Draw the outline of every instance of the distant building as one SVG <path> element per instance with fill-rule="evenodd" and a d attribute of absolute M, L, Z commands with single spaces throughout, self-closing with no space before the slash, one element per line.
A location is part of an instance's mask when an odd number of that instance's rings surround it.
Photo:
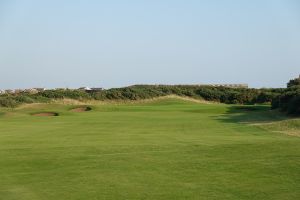
<path fill-rule="evenodd" d="M 16 94 L 20 94 L 21 93 L 25 91 L 22 89 L 15 89 L 14 92 Z"/>
<path fill-rule="evenodd" d="M 32 94 L 35 94 L 39 92 L 37 89 L 33 88 L 28 88 L 30 89 L 25 89 L 24 92 Z"/>
<path fill-rule="evenodd" d="M 221 87 L 236 88 L 248 88 L 248 84 L 190 84 L 174 85 L 168 85 L 158 84 L 154 84 L 156 85 L 152 85 L 156 87 L 163 86 L 204 86 L 217 87 Z M 135 86 L 148 86 L 146 85 L 132 85 Z"/>
<path fill-rule="evenodd" d="M 32 88 L 38 91 L 39 92 L 41 92 L 46 90 L 46 88 Z"/>
<path fill-rule="evenodd" d="M 7 94 L 12 94 L 13 92 L 13 90 L 9 89 L 7 89 L 3 92 Z"/>
<path fill-rule="evenodd" d="M 248 84 L 208 84 L 208 86 L 221 87 L 238 88 L 248 88 Z"/>
<path fill-rule="evenodd" d="M 221 87 L 236 88 L 248 88 L 248 84 L 194 84 L 191 86 L 204 86 L 217 87 Z"/>
<path fill-rule="evenodd" d="M 101 91 L 104 89 L 102 88 L 98 88 L 92 87 L 94 88 L 85 87 L 81 87 L 79 88 L 78 89 L 78 90 L 82 90 L 88 92 L 94 92 Z"/>
<path fill-rule="evenodd" d="M 81 87 L 77 89 L 80 89 L 78 90 L 91 91 L 91 88 L 87 87 Z"/>
<path fill-rule="evenodd" d="M 102 91 L 104 89 L 102 88 L 91 88 L 92 91 Z"/>

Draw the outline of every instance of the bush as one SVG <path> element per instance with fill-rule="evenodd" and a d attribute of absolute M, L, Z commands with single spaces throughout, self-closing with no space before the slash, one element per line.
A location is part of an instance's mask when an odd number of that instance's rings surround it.
<path fill-rule="evenodd" d="M 17 106 L 18 104 L 18 102 L 11 97 L 0 97 L 0 106 L 4 107 L 8 107 L 13 108 Z"/>
<path fill-rule="evenodd" d="M 283 111 L 288 113 L 289 114 L 300 115 L 300 86 L 293 86 L 288 88 L 282 93 L 282 94 L 273 99 L 272 104 L 272 109 L 274 109 L 278 108 Z"/>
<path fill-rule="evenodd" d="M 20 103 L 34 103 L 35 101 L 35 100 L 29 97 L 24 95 L 25 96 L 21 95 L 18 95 L 20 96 L 17 96 L 13 99 L 16 99 L 14 100 Z"/>
<path fill-rule="evenodd" d="M 287 112 L 290 114 L 296 115 L 300 115 L 300 95 L 293 97 L 290 101 L 287 108 Z"/>
<path fill-rule="evenodd" d="M 33 94 L 23 93 L 12 95 L 7 94 L 1 95 L 1 98 L 9 98 L 9 100 L 5 99 L 2 106 L 10 105 L 7 101 L 11 101 L 11 106 L 22 103 L 44 102 L 48 102 L 54 99 L 60 99 L 67 98 L 79 100 L 93 99 L 98 100 L 135 100 L 146 99 L 169 95 L 174 95 L 185 96 L 212 101 L 231 104 L 247 104 L 264 103 L 272 101 L 275 102 L 274 97 L 281 94 L 286 90 L 278 89 L 252 89 L 238 88 L 216 87 L 208 86 L 186 85 L 135 85 L 130 87 L 118 88 L 114 88 L 106 90 L 91 92 L 87 92 L 80 90 L 73 90 L 69 89 L 65 90 L 48 90 Z"/>
<path fill-rule="evenodd" d="M 300 75 L 299 78 L 297 78 L 290 80 L 287 84 L 288 89 L 290 87 L 296 86 L 300 86 Z"/>

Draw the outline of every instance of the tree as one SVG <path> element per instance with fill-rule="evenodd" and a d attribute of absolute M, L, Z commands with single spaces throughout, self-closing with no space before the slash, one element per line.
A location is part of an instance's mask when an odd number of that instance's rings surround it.
<path fill-rule="evenodd" d="M 300 85 L 300 74 L 299 77 L 291 80 L 287 83 L 287 86 L 288 88 L 293 86 Z"/>

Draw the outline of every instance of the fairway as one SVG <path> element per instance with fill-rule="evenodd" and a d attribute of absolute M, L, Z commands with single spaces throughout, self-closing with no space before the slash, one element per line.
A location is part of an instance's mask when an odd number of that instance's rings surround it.
<path fill-rule="evenodd" d="M 229 199 L 295 200 L 300 198 L 300 137 L 288 135 L 272 131 L 253 124 L 273 120 L 281 121 L 281 118 L 270 113 L 268 106 L 252 106 L 248 107 L 218 104 L 206 104 L 172 98 L 133 104 L 123 104 L 89 105 L 88 109 L 75 108 L 71 105 L 53 104 L 35 104 L 23 106 L 15 109 L 0 109 L 0 200 L 109 200 L 174 199 Z M 47 116 L 40 113 L 56 113 L 52 116 Z"/>

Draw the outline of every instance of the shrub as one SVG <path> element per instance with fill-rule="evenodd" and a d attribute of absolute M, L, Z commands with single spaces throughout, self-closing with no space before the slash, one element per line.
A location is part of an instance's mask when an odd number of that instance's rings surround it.
<path fill-rule="evenodd" d="M 278 108 L 283 111 L 288 113 L 289 114 L 300 115 L 300 86 L 293 86 L 288 88 L 283 92 L 283 93 L 276 97 L 272 100 L 272 109 L 274 109 Z"/>
<path fill-rule="evenodd" d="M 0 97 L 0 106 L 4 107 L 8 107 L 13 108 L 17 106 L 18 104 L 18 102 L 11 97 Z"/>
<path fill-rule="evenodd" d="M 296 96 L 291 99 L 287 107 L 287 112 L 290 114 L 296 115 L 300 115 L 300 94 Z"/>
<path fill-rule="evenodd" d="M 290 80 L 287 84 L 288 89 L 290 87 L 296 86 L 300 86 L 300 75 L 299 78 L 297 78 Z"/>
<path fill-rule="evenodd" d="M 279 89 L 251 89 L 239 88 L 217 87 L 208 86 L 186 85 L 136 85 L 122 88 L 114 88 L 106 90 L 91 92 L 87 92 L 80 90 L 73 90 L 69 89 L 65 90 L 48 90 L 33 94 L 23 93 L 12 95 L 7 94 L 1 95 L 1 98 L 10 98 L 3 100 L 2 106 L 10 105 L 7 101 L 11 101 L 11 105 L 23 103 L 44 102 L 48 102 L 54 99 L 60 99 L 67 98 L 79 100 L 91 99 L 100 100 L 133 100 L 146 99 L 169 95 L 173 95 L 186 96 L 200 99 L 204 99 L 208 101 L 214 101 L 231 104 L 244 104 L 265 103 L 270 101 L 275 102 L 275 97 L 284 93 L 285 90 Z"/>
<path fill-rule="evenodd" d="M 15 100 L 16 101 L 20 103 L 34 103 L 35 101 L 35 100 L 25 95 L 19 95 L 14 98 Z"/>

